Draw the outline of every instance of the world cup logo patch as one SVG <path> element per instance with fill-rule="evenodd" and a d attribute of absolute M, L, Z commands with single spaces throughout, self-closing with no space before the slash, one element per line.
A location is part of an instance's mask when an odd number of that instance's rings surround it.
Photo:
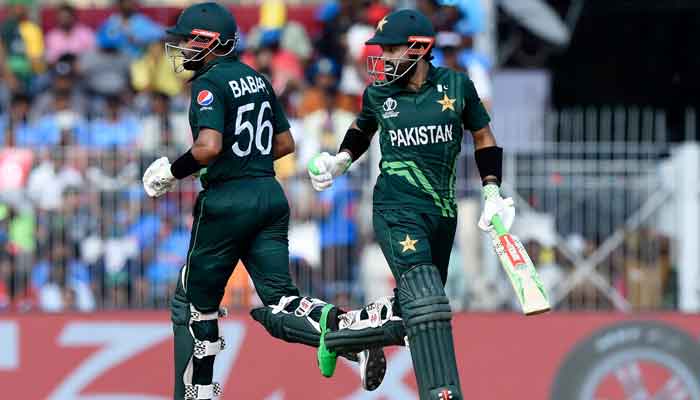
<path fill-rule="evenodd" d="M 207 90 L 201 90 L 197 96 L 197 103 L 202 106 L 208 106 L 212 104 L 214 99 L 214 97 L 213 93 Z"/>
<path fill-rule="evenodd" d="M 382 107 L 384 112 L 383 115 L 382 115 L 384 119 L 393 118 L 397 117 L 399 114 L 399 112 L 395 111 L 398 105 L 397 101 L 392 98 L 387 98 Z"/>

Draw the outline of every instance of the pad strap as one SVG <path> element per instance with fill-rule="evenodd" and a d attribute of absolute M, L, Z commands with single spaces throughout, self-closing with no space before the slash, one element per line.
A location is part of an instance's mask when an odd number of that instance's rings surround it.
<path fill-rule="evenodd" d="M 199 322 L 204 321 L 215 320 L 225 316 L 229 313 L 227 311 L 224 307 L 215 312 L 207 313 L 203 313 L 197 310 L 194 305 L 190 304 L 190 322 Z"/>
<path fill-rule="evenodd" d="M 295 300 L 299 298 L 298 296 L 283 296 L 276 305 L 272 305 L 269 307 L 273 310 L 272 311 L 273 314 L 277 314 L 281 312 L 286 312 L 286 307 L 290 304 Z"/>
<path fill-rule="evenodd" d="M 223 337 L 219 337 L 218 341 L 211 341 L 194 339 L 194 357 L 201 359 L 208 356 L 215 356 L 221 351 L 225 349 L 225 341 Z"/>
<path fill-rule="evenodd" d="M 211 399 L 216 396 L 220 396 L 222 393 L 221 387 L 219 383 L 214 383 L 207 385 L 185 385 L 185 400 L 204 400 Z"/>
<path fill-rule="evenodd" d="M 307 297 L 303 297 L 300 302 L 298 307 L 294 311 L 295 316 L 300 317 L 305 317 L 309 315 L 314 309 L 321 307 L 327 304 L 327 303 L 321 300 L 314 298 Z"/>

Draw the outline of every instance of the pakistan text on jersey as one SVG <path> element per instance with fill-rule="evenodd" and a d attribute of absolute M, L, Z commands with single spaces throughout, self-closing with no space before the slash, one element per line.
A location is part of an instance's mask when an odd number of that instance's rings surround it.
<path fill-rule="evenodd" d="M 266 86 L 263 79 L 261 77 L 251 76 L 240 77 L 239 80 L 233 80 L 228 82 L 230 87 L 233 92 L 235 98 L 238 98 L 247 94 L 252 94 L 257 93 L 261 90 L 269 94 Z"/>
<path fill-rule="evenodd" d="M 388 130 L 392 146 L 402 147 L 441 143 L 449 142 L 453 140 L 453 125 L 433 125 L 413 127 L 402 129 Z"/>

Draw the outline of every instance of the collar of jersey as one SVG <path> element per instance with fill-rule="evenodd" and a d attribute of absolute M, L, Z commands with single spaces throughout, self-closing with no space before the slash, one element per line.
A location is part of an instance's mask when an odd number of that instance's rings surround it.
<path fill-rule="evenodd" d="M 234 61 L 238 59 L 236 56 L 231 55 L 231 56 L 222 57 L 218 57 L 206 64 L 201 69 L 197 70 L 190 80 L 191 81 L 195 80 L 195 79 L 204 74 L 216 65 L 221 63 Z"/>
<path fill-rule="evenodd" d="M 418 92 L 414 92 L 398 85 L 395 83 L 383 87 L 387 92 L 388 95 L 393 95 L 401 92 L 414 93 L 419 93 L 425 90 L 427 84 L 431 85 L 436 86 L 438 81 L 438 69 L 431 63 L 429 63 L 429 69 L 427 77 L 425 83 L 421 87 Z"/>

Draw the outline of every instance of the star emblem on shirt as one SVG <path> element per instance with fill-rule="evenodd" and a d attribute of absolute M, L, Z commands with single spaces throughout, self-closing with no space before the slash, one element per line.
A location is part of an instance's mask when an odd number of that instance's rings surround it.
<path fill-rule="evenodd" d="M 416 251 L 415 245 L 418 241 L 419 240 L 414 240 L 410 238 L 410 237 L 407 233 L 404 241 L 399 241 L 399 244 L 401 244 L 403 248 L 402 249 L 402 253 L 404 253 L 409 250 L 414 251 Z"/>
<path fill-rule="evenodd" d="M 376 30 L 379 31 L 383 31 L 383 28 L 386 23 L 389 23 L 385 15 L 379 22 L 378 22 Z"/>
<path fill-rule="evenodd" d="M 455 111 L 454 104 L 456 100 L 457 99 L 451 99 L 446 95 L 448 94 L 444 94 L 442 99 L 437 101 L 442 107 L 443 112 L 449 109 L 453 111 Z"/>

